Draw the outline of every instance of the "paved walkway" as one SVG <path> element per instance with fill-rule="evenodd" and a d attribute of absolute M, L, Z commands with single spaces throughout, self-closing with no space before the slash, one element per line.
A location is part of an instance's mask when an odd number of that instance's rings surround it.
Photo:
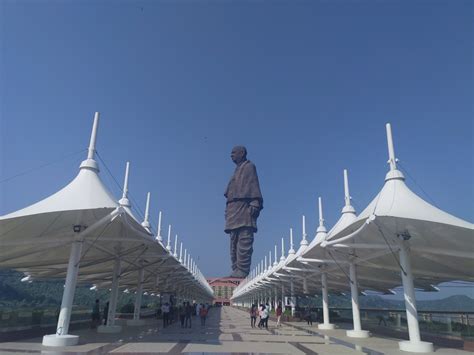
<path fill-rule="evenodd" d="M 193 318 L 193 328 L 184 330 L 176 323 L 164 329 L 156 320 L 148 320 L 148 325 L 141 327 L 125 327 L 121 334 L 99 334 L 89 329 L 73 333 L 80 336 L 81 342 L 79 346 L 60 348 L 45 347 L 41 345 L 41 337 L 24 341 L 0 343 L 0 355 L 36 354 L 99 355 L 105 354 L 122 355 L 135 354 L 144 355 L 165 353 L 170 354 L 178 354 L 182 353 L 195 354 L 219 353 L 224 354 L 290 354 L 294 355 L 307 354 L 364 354 L 380 355 L 409 354 L 398 351 L 398 340 L 380 337 L 358 340 L 347 338 L 344 330 L 320 331 L 315 324 L 311 328 L 302 323 L 289 323 L 277 329 L 274 323 L 270 321 L 269 330 L 252 329 L 250 325 L 248 314 L 235 308 L 225 307 L 211 310 L 206 327 L 201 327 L 198 317 Z M 437 349 L 435 354 L 469 354 L 464 351 L 451 349 Z"/>

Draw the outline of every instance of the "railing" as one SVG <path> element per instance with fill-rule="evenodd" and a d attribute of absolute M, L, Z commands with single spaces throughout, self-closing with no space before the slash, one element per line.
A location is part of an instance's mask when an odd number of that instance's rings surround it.
<path fill-rule="evenodd" d="M 29 329 L 33 327 L 47 327 L 56 326 L 57 321 L 59 314 L 59 308 L 21 308 L 19 309 L 6 309 L 0 310 L 0 332 L 4 332 L 14 330 Z M 91 317 L 91 310 L 88 308 L 82 308 L 76 307 L 72 309 L 71 320 L 72 324 L 90 321 Z"/>
<path fill-rule="evenodd" d="M 457 337 L 469 340 L 474 340 L 474 312 L 443 311 L 431 310 L 418 311 L 419 325 L 422 332 L 451 337 Z M 406 311 L 401 309 L 385 309 L 365 308 L 360 310 L 362 325 L 368 327 L 385 327 L 396 330 L 407 331 Z M 330 315 L 331 321 L 338 322 L 352 322 L 352 308 L 330 308 Z M 322 321 L 322 308 L 311 308 L 313 321 Z M 297 308 L 296 317 L 303 319 L 306 312 L 304 308 L 301 309 Z"/>
<path fill-rule="evenodd" d="M 59 308 L 21 308 L 17 309 L 0 309 L 0 332 L 19 331 L 25 329 L 55 327 L 59 316 Z M 91 321 L 91 307 L 73 307 L 71 318 L 71 324 L 89 324 Z M 148 317 L 156 315 L 156 310 L 146 308 L 142 308 L 141 313 L 141 317 Z M 123 313 L 117 312 L 116 315 L 119 318 L 132 318 L 134 313 Z"/>

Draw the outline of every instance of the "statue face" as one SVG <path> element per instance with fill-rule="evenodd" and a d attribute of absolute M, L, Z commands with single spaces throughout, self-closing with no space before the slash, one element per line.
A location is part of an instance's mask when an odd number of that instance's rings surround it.
<path fill-rule="evenodd" d="M 245 151 L 242 147 L 234 147 L 232 150 L 231 154 L 231 158 L 234 163 L 237 164 L 245 160 L 246 156 Z"/>

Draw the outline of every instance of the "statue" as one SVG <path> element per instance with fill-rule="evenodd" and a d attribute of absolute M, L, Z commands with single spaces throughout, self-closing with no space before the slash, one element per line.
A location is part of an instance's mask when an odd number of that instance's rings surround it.
<path fill-rule="evenodd" d="M 249 274 L 253 249 L 254 233 L 258 232 L 256 222 L 261 210 L 263 209 L 263 198 L 261 193 L 255 165 L 251 161 L 247 160 L 247 151 L 245 147 L 241 146 L 237 146 L 232 149 L 231 156 L 232 161 L 237 165 L 233 175 L 228 184 L 226 191 L 224 195 L 227 200 L 225 214 L 226 223 L 225 228 L 225 233 L 230 234 L 230 251 L 232 266 L 232 273 L 229 277 L 244 278 Z"/>

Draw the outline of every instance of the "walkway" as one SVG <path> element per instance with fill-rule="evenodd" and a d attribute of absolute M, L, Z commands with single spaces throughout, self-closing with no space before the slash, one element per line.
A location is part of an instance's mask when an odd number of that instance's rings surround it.
<path fill-rule="evenodd" d="M 64 348 L 49 348 L 41 345 L 41 337 L 18 342 L 0 343 L 0 355 L 36 354 L 99 355 L 105 354 L 122 355 L 135 354 L 144 355 L 165 353 L 170 354 L 178 354 L 182 353 L 195 354 L 217 353 L 224 354 L 290 354 L 294 355 L 307 354 L 368 354 L 379 355 L 408 354 L 398 350 L 398 341 L 394 339 L 375 337 L 369 339 L 357 340 L 346 338 L 344 330 L 320 331 L 316 325 L 309 327 L 302 323 L 285 324 L 282 328 L 275 328 L 274 323 L 270 321 L 269 330 L 251 329 L 247 313 L 234 308 L 225 307 L 211 310 L 206 327 L 201 327 L 198 317 L 193 318 L 193 328 L 184 330 L 176 323 L 164 330 L 156 320 L 149 320 L 147 326 L 133 328 L 125 326 L 121 334 L 98 334 L 91 329 L 73 332 L 81 337 L 81 345 Z M 436 354 L 469 354 L 464 351 L 451 349 L 437 349 Z"/>

